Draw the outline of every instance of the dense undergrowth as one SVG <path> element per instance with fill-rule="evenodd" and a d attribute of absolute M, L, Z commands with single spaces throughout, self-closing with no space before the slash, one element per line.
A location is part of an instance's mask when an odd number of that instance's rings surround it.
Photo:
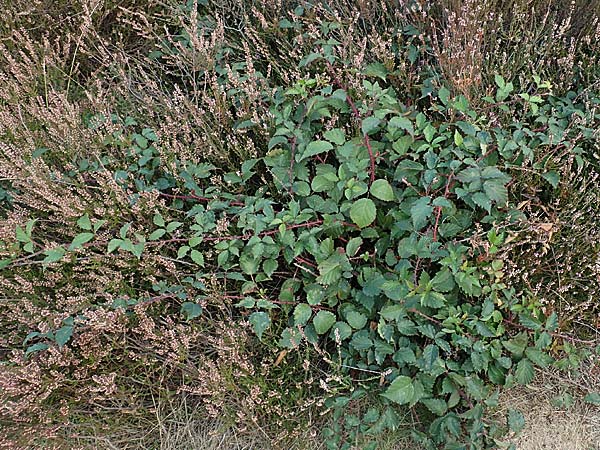
<path fill-rule="evenodd" d="M 293 448 L 309 428 L 329 448 L 383 448 L 382 434 L 408 435 L 423 448 L 499 448 L 525 425 L 518 409 L 498 421 L 492 414 L 502 390 L 533 381 L 536 367 L 575 371 L 597 362 L 599 253 L 598 242 L 599 14 L 583 2 L 517 2 L 510 10 L 498 2 L 255 2 L 246 1 L 132 2 L 9 2 L 0 25 L 0 215 L 1 332 L 0 413 L 2 444 L 10 448 L 95 447 L 160 448 L 160 429 L 154 421 L 165 405 L 191 401 L 198 417 L 217 418 L 241 435 L 261 432 L 273 448 Z M 582 386 L 578 394 L 597 406 L 599 393 Z"/>

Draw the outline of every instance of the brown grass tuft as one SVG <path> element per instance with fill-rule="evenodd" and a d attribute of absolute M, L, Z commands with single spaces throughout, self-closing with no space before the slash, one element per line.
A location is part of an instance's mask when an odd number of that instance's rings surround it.
<path fill-rule="evenodd" d="M 587 392 L 600 392 L 600 373 L 596 361 L 587 361 L 580 375 L 576 378 L 551 369 L 539 372 L 537 380 L 533 385 L 505 391 L 501 400 L 501 408 L 513 408 L 522 412 L 527 422 L 522 432 L 511 440 L 520 450 L 600 450 L 600 407 L 583 401 L 582 398 Z"/>

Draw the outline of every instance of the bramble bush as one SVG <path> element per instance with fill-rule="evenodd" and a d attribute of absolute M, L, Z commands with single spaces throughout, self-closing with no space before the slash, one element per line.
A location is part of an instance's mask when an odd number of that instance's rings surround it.
<path fill-rule="evenodd" d="M 90 378 L 97 384 L 88 392 L 135 410 L 138 393 L 128 396 L 123 387 L 142 366 L 160 380 L 182 378 L 180 390 L 217 398 L 207 408 L 236 415 L 225 389 L 239 389 L 252 405 L 281 416 L 286 394 L 307 408 L 316 404 L 333 412 L 331 423 L 322 431 L 328 448 L 351 448 L 359 439 L 401 426 L 400 412 L 410 410 L 421 424 L 412 434 L 425 448 L 497 448 L 505 434 L 523 428 L 523 415 L 511 409 L 504 424 L 489 417 L 502 389 L 532 382 L 536 367 L 576 367 L 581 356 L 569 345 L 577 340 L 559 330 L 559 316 L 516 282 L 511 252 L 519 251 L 532 219 L 522 200 L 533 184 L 542 200 L 561 192 L 563 165 L 586 168 L 597 143 L 598 99 L 577 93 L 554 96 L 551 83 L 534 76 L 522 92 L 499 74 L 476 107 L 428 68 L 430 48 L 414 27 L 405 27 L 391 48 L 409 63 L 361 61 L 344 46 L 344 24 L 322 20 L 318 32 L 306 25 L 314 10 L 298 8 L 265 35 L 302 37 L 305 52 L 289 78 L 283 66 L 270 79 L 248 61 L 230 63 L 249 54 L 243 45 L 223 46 L 199 63 L 189 25 L 174 25 L 151 56 L 165 82 L 194 91 L 202 77 L 218 102 L 208 95 L 195 118 L 212 106 L 214 117 L 177 129 L 172 123 L 160 128 L 142 113 L 134 117 L 94 110 L 80 111 L 89 142 L 101 143 L 98 155 L 80 151 L 68 159 L 49 144 L 38 147 L 25 159 L 35 185 L 68 186 L 79 203 L 64 208 L 58 194 L 38 195 L 12 237 L 0 242 L 2 285 L 5 296 L 24 299 L 10 304 L 4 317 L 6 356 L 3 400 L 25 411 L 32 407 L 43 418 L 43 405 L 61 404 L 61 420 L 69 422 L 88 407 L 75 388 Z M 197 18 L 191 1 L 183 10 L 202 23 L 205 42 L 231 32 L 209 16 Z M 24 201 L 18 191 L 0 190 L 7 211 Z M 313 373 L 318 373 L 324 406 L 314 399 Z M 186 152 L 172 144 L 179 139 L 206 152 Z M 130 359 L 136 362 L 124 375 L 115 368 Z M 70 411 L 60 398 L 69 395 L 78 406 Z M 363 412 L 351 406 L 367 398 L 371 406 Z M 34 372 L 45 375 L 39 386 L 26 375 Z M 187 63 L 201 64 L 189 78 Z M 227 324 L 243 331 L 226 334 Z M 273 348 L 278 356 L 274 362 L 267 361 Z M 309 375 L 306 360 L 318 369 Z M 264 401 L 254 388 L 269 393 Z"/>
<path fill-rule="evenodd" d="M 513 95 L 511 84 L 497 76 L 497 90 L 485 115 L 472 110 L 464 96 L 453 96 L 444 86 L 408 105 L 388 83 L 391 73 L 381 64 L 367 65 L 360 93 L 345 86 L 343 64 L 330 40 L 300 62 L 308 76 L 289 88 L 278 88 L 271 102 L 271 137 L 263 156 L 244 161 L 238 171 L 223 173 L 209 163 L 173 162 L 179 173 L 168 173 L 161 161 L 157 134 L 129 119 L 124 124 L 132 133 L 115 132 L 106 144 L 124 148 L 127 166 L 113 172 L 115 182 L 132 192 L 131 202 L 144 202 L 143 192 L 154 192 L 168 200 L 168 212 L 157 210 L 143 227 L 82 215 L 73 226 L 80 231 L 67 243 L 37 250 L 34 219 L 16 230 L 16 240 L 7 247 L 10 257 L 1 261 L 3 271 L 19 271 L 23 262 L 38 263 L 43 271 L 54 265 L 72 266 L 77 254 L 97 255 L 114 253 L 140 260 L 150 249 L 180 266 L 178 283 L 163 281 L 154 284 L 156 299 L 123 298 L 94 308 L 132 308 L 139 302 L 173 300 L 186 320 L 193 320 L 204 314 L 211 279 L 227 285 L 241 317 L 245 317 L 261 342 L 277 340 L 283 356 L 306 346 L 317 347 L 333 370 L 347 375 L 361 388 L 330 397 L 328 406 L 338 411 L 366 393 L 380 393 L 380 404 L 362 416 L 348 415 L 325 430 L 328 448 L 349 448 L 358 433 L 373 434 L 398 425 L 397 407 L 414 408 L 429 426 L 413 434 L 427 448 L 491 448 L 498 445 L 506 427 L 488 420 L 485 409 L 496 405 L 500 388 L 532 382 L 536 366 L 545 367 L 555 362 L 550 350 L 558 336 L 558 317 L 554 312 L 546 316 L 538 305 L 506 283 L 501 251 L 509 233 L 528 218 L 510 201 L 511 168 L 534 164 L 551 191 L 559 185 L 559 172 L 534 159 L 537 147 L 563 146 L 580 159 L 581 143 L 571 142 L 573 116 L 586 114 L 568 98 L 554 99 L 538 78 L 536 93 Z M 32 331 L 25 340 L 27 358 L 54 345 L 65 348 L 88 320 L 85 314 L 72 314 L 48 332 Z M 508 428 L 516 432 L 524 425 L 519 411 L 509 411 Z M 520 118 L 508 126 L 501 124 L 500 115 L 509 113 Z M 83 172 L 112 165 L 110 160 L 78 169 Z M 594 131 L 579 123 L 577 132 L 590 139 Z M 565 114 L 556 117 L 557 104 Z"/>

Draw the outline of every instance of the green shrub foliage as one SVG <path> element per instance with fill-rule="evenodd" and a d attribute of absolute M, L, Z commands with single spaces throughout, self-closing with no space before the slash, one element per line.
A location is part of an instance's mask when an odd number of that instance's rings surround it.
<path fill-rule="evenodd" d="M 112 170 L 118 186 L 131 191 L 131 203 L 142 202 L 143 191 L 157 192 L 166 203 L 144 226 L 110 222 L 85 215 L 76 222 L 80 232 L 64 245 L 39 251 L 34 248 L 35 220 L 18 229 L 11 258 L 0 261 L 3 270 L 16 270 L 25 261 L 38 261 L 44 266 L 67 263 L 76 252 L 114 253 L 140 260 L 149 249 L 170 258 L 183 269 L 178 285 L 162 282 L 153 287 L 158 296 L 169 294 L 179 302 L 181 314 L 190 321 L 205 313 L 199 304 L 210 278 L 227 285 L 226 297 L 235 297 L 240 317 L 246 317 L 260 341 L 275 341 L 289 352 L 305 346 L 316 346 L 332 368 L 353 379 L 353 389 L 330 400 L 339 420 L 344 407 L 367 392 L 378 395 L 377 405 L 362 416 L 348 415 L 325 432 L 329 448 L 348 448 L 355 433 L 374 433 L 397 426 L 399 408 L 412 408 L 427 426 L 414 434 L 427 448 L 493 448 L 506 428 L 486 418 L 485 408 L 495 405 L 501 387 L 531 382 L 536 366 L 544 367 L 554 362 L 549 353 L 559 323 L 555 314 L 544 315 L 537 304 L 505 284 L 504 261 L 498 256 L 511 230 L 527 218 L 511 201 L 512 168 L 526 166 L 543 178 L 550 193 L 560 182 L 559 172 L 535 156 L 538 148 L 562 146 L 581 160 L 582 147 L 572 143 L 572 134 L 591 138 L 591 130 L 572 118 L 585 116 L 575 97 L 552 98 L 538 79 L 534 93 L 515 96 L 511 84 L 497 76 L 497 94 L 486 99 L 489 114 L 473 111 L 464 97 L 452 95 L 446 88 L 423 87 L 422 98 L 405 99 L 387 82 L 391 75 L 383 65 L 375 64 L 363 69 L 362 84 L 349 88 L 330 44 L 300 62 L 307 76 L 291 87 L 275 89 L 266 126 L 271 128 L 271 139 L 258 157 L 244 161 L 238 171 L 226 173 L 207 163 L 170 162 L 179 171 L 171 174 L 161 160 L 159 136 L 130 119 L 105 144 L 126 151 L 126 165 L 108 159 L 84 170 Z M 73 315 L 54 332 L 29 334 L 25 345 L 30 355 L 53 345 L 66 346 L 86 317 Z M 510 429 L 522 428 L 522 415 L 512 410 L 507 423 Z M 129 307 L 137 301 L 133 299 L 107 307 Z"/>

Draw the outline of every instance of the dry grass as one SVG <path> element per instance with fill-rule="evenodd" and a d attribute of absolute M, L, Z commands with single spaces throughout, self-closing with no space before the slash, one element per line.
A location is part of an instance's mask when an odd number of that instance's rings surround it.
<path fill-rule="evenodd" d="M 245 423 L 233 423 L 206 416 L 198 406 L 194 398 L 181 395 L 170 399 L 158 399 L 154 420 L 137 427 L 131 427 L 126 430 L 101 431 L 71 442 L 78 448 L 112 450 L 118 449 L 163 450 L 323 450 L 327 448 L 321 433 L 331 417 L 327 415 L 321 415 L 322 411 L 314 410 L 312 420 L 300 426 L 289 436 L 279 440 L 272 439 L 275 432 L 271 424 L 265 424 L 269 429 L 257 425 L 251 428 Z M 373 437 L 364 436 L 360 441 L 354 443 L 351 450 L 361 450 L 369 443 L 376 442 L 377 450 L 422 450 L 410 437 L 410 430 L 407 425 L 394 432 L 389 432 Z M 123 441 L 127 433 L 131 440 Z"/>
<path fill-rule="evenodd" d="M 520 434 L 511 439 L 518 450 L 600 450 L 600 407 L 581 401 L 585 392 L 600 391 L 600 374 L 596 365 L 588 360 L 587 368 L 575 378 L 553 370 L 539 371 L 537 382 L 531 385 L 505 391 L 498 414 L 504 414 L 509 407 L 520 410 L 526 418 L 526 425 Z M 215 420 L 199 418 L 191 405 L 184 401 L 177 405 L 164 404 L 157 416 L 155 425 L 160 431 L 160 440 L 154 448 L 162 450 L 232 450 L 261 449 L 317 450 L 326 448 L 319 436 L 322 423 L 316 423 L 309 429 L 305 430 L 292 442 L 287 442 L 274 446 L 263 429 L 257 428 L 243 434 Z M 384 450 L 416 450 L 415 444 L 408 438 L 405 431 L 381 436 L 377 440 L 377 448 Z M 94 443 L 93 448 L 119 448 L 104 437 Z M 353 448 L 362 448 L 360 443 Z"/>
<path fill-rule="evenodd" d="M 178 395 L 176 399 L 157 401 L 155 420 L 138 429 L 132 428 L 128 430 L 132 441 L 125 444 L 121 435 L 117 435 L 118 430 L 113 430 L 113 435 L 109 432 L 80 438 L 76 444 L 84 448 L 105 449 L 122 449 L 124 444 L 131 449 L 176 450 L 236 450 L 265 449 L 316 450 L 325 448 L 323 442 L 319 439 L 317 427 L 311 427 L 299 432 L 296 438 L 275 445 L 268 431 L 257 425 L 253 428 L 247 428 L 244 432 L 240 432 L 240 424 L 226 423 L 218 418 L 206 416 L 193 398 Z"/>
<path fill-rule="evenodd" d="M 519 435 L 512 438 L 517 450 L 600 450 L 600 407 L 585 402 L 581 399 L 586 392 L 600 392 L 600 374 L 597 363 L 589 362 L 587 369 L 575 379 L 551 369 L 538 372 L 538 381 L 531 385 L 506 391 L 501 401 L 502 410 L 513 408 L 522 412 L 526 421 L 525 427 Z"/>
<path fill-rule="evenodd" d="M 581 397 L 588 392 L 600 392 L 600 373 L 597 362 L 591 359 L 582 364 L 582 369 L 576 374 L 568 375 L 553 369 L 539 371 L 534 384 L 505 391 L 497 414 L 501 418 L 509 407 L 521 411 L 526 419 L 525 427 L 518 436 L 513 436 L 510 442 L 515 444 L 517 450 L 600 450 L 600 407 L 584 402 Z M 184 399 L 178 404 L 164 402 L 159 408 L 153 427 L 159 430 L 160 440 L 151 448 L 146 441 L 137 448 L 149 448 L 164 450 L 235 450 L 256 449 L 317 450 L 326 448 L 320 436 L 321 427 L 325 425 L 324 421 L 316 421 L 291 441 L 285 441 L 274 445 L 265 431 L 258 427 L 240 434 L 234 427 L 225 425 L 217 420 L 199 417 L 193 406 Z M 418 450 L 405 429 L 377 437 L 377 448 L 383 450 Z M 119 447 L 103 436 L 86 447 L 114 449 Z M 364 442 L 356 444 L 353 448 L 357 450 L 363 447 Z"/>
<path fill-rule="evenodd" d="M 600 434 L 599 430 L 600 416 L 597 412 L 593 413 L 591 406 L 578 403 L 569 409 L 553 407 L 549 400 L 548 392 L 545 386 L 539 387 L 533 386 L 518 392 L 511 393 L 511 403 L 522 408 L 526 412 L 525 416 L 528 423 L 521 436 L 514 440 L 518 450 L 600 450 Z M 553 386 L 550 392 L 554 392 L 557 386 Z"/>
<path fill-rule="evenodd" d="M 494 86 L 493 80 L 494 74 L 500 74 L 525 89 L 529 86 L 533 74 L 549 79 L 558 91 L 576 90 L 583 84 L 590 84 L 595 77 L 589 77 L 599 65 L 600 2 L 580 0 L 518 0 L 511 2 L 492 0 L 440 0 L 432 2 L 423 2 L 430 18 L 424 21 L 425 26 L 432 26 L 436 29 L 431 33 L 434 41 L 433 49 L 444 77 L 457 91 L 475 103 Z"/>

